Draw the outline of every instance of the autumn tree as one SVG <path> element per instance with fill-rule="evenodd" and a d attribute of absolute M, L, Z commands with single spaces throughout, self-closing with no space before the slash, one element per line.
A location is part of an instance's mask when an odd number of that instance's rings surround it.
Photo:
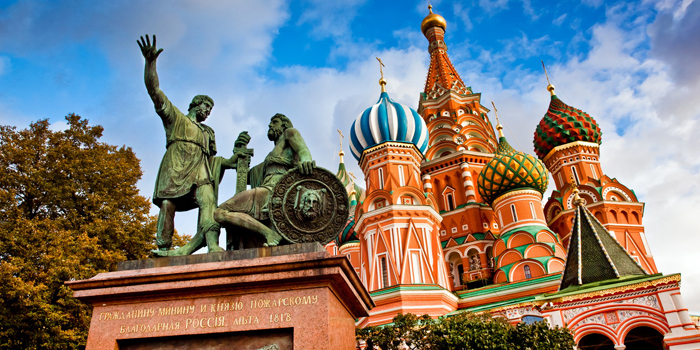
<path fill-rule="evenodd" d="M 84 349 L 90 317 L 90 308 L 72 297 L 72 291 L 64 285 L 64 281 L 90 278 L 100 272 L 114 270 L 118 261 L 145 258 L 154 245 L 155 221 L 149 214 L 150 202 L 139 194 L 136 184 L 142 174 L 138 160 L 131 148 L 114 146 L 98 141 L 103 131 L 102 126 L 89 126 L 87 121 L 72 113 L 66 117 L 68 128 L 63 131 L 51 131 L 47 119 L 32 123 L 28 129 L 20 130 L 7 126 L 0 126 L 0 200 L 0 349 Z"/>
<path fill-rule="evenodd" d="M 433 350 L 556 350 L 572 349 L 575 344 L 572 333 L 567 328 L 551 327 L 544 321 L 530 324 L 521 322 L 516 326 L 511 325 L 501 318 L 495 318 L 487 314 L 476 315 L 469 313 L 463 313 L 454 316 L 433 320 L 427 315 L 419 317 L 411 314 L 398 314 L 389 325 L 368 327 L 356 330 L 357 339 L 365 341 L 367 349 L 396 350 L 400 349 Z"/>

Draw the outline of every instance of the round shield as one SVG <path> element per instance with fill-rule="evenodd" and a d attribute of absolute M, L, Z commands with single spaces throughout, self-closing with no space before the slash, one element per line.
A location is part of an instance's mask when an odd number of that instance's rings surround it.
<path fill-rule="evenodd" d="M 295 168 L 284 174 L 273 190 L 270 202 L 270 217 L 273 224 L 279 234 L 292 243 L 319 242 L 324 245 L 334 239 L 344 227 L 349 214 L 348 195 L 341 181 L 332 173 L 325 169 L 316 167 L 310 175 L 303 175 Z"/>

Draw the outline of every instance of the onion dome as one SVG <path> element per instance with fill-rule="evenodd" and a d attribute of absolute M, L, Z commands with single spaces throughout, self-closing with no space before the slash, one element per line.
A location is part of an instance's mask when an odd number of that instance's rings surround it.
<path fill-rule="evenodd" d="M 497 126 L 500 135 L 499 144 L 496 153 L 489 163 L 487 163 L 481 171 L 477 181 L 478 186 L 478 191 L 486 203 L 490 204 L 501 195 L 509 191 L 526 188 L 535 190 L 543 194 L 546 191 L 548 183 L 548 172 L 542 162 L 536 158 L 528 154 L 514 150 L 505 139 L 502 132 L 502 127 L 499 122 Z"/>
<path fill-rule="evenodd" d="M 351 196 L 351 201 L 355 203 L 351 207 L 350 214 L 343 229 L 336 238 L 336 245 L 339 247 L 347 243 L 360 241 L 354 229 L 355 223 L 355 207 L 357 203 L 354 192 Z"/>
<path fill-rule="evenodd" d="M 551 101 L 548 110 L 538 125 L 534 135 L 534 151 L 541 160 L 553 149 L 558 146 L 573 142 L 580 141 L 591 142 L 600 144 L 602 133 L 599 126 L 594 119 L 585 112 L 570 106 L 561 101 L 554 93 L 554 88 L 551 84 L 547 86 L 551 94 Z"/>
<path fill-rule="evenodd" d="M 421 24 L 421 29 L 424 35 L 427 31 L 429 29 L 433 27 L 441 27 L 444 31 L 446 28 L 446 20 L 441 16 L 432 12 L 432 6 L 430 5 L 428 6 L 430 14 L 424 18 Z"/>
<path fill-rule="evenodd" d="M 383 78 L 380 82 L 382 89 L 380 97 L 376 104 L 368 108 L 362 113 L 357 118 L 353 123 L 350 135 L 350 148 L 354 157 L 359 161 L 362 154 L 366 149 L 385 142 L 397 142 L 412 143 L 422 154 L 426 151 L 428 144 L 428 133 L 426 123 L 415 110 L 392 100 L 384 89 L 386 82 Z"/>

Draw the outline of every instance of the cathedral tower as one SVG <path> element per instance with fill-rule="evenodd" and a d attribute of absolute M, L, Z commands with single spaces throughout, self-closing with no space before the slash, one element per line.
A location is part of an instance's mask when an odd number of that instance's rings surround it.
<path fill-rule="evenodd" d="M 429 5 L 430 12 L 421 25 L 421 29 L 428 41 L 428 51 L 430 55 L 430 64 L 424 89 L 420 96 L 418 111 L 425 122 L 429 132 L 428 147 L 425 153 L 425 162 L 420 166 L 424 189 L 428 196 L 429 204 L 437 210 L 443 218 L 439 232 L 448 262 L 452 290 L 457 290 L 491 283 L 493 258 L 492 246 L 499 228 L 494 218 L 493 211 L 476 192 L 475 181 L 482 168 L 493 156 L 497 146 L 497 140 L 487 114 L 489 110 L 481 104 L 481 94 L 472 92 L 472 88 L 465 85 L 449 58 L 445 41 L 446 21 L 441 15 L 435 14 Z"/>
<path fill-rule="evenodd" d="M 644 269 L 647 273 L 656 273 L 657 269 L 646 239 L 642 222 L 644 204 L 639 202 L 634 192 L 616 179 L 604 174 L 600 161 L 601 130 L 596 121 L 585 112 L 570 106 L 561 101 L 554 92 L 554 87 L 550 84 L 547 88 L 552 96 L 548 110 L 536 128 L 534 140 L 535 152 L 551 172 L 556 186 L 545 207 L 545 214 L 548 226 L 554 231 L 558 233 L 566 245 L 573 227 L 575 211 L 573 187 L 567 180 L 573 178 L 579 190 L 579 195 L 587 207 L 603 225 Z"/>
<path fill-rule="evenodd" d="M 481 196 L 495 211 L 502 233 L 494 243 L 493 252 L 495 257 L 494 268 L 494 283 L 513 282 L 534 278 L 558 272 L 563 270 L 566 253 L 557 235 L 546 226 L 541 201 L 548 184 L 548 173 L 543 164 L 533 156 L 514 150 L 509 144 L 503 134 L 500 122 L 497 126 L 499 134 L 499 143 L 496 153 L 489 163 L 483 168 L 478 178 L 478 190 Z"/>
<path fill-rule="evenodd" d="M 445 262 L 438 234 L 439 226 L 442 219 L 437 211 L 428 204 L 420 178 L 420 165 L 428 144 L 428 137 L 425 123 L 415 110 L 393 101 L 385 90 L 386 80 L 380 79 L 381 93 L 378 102 L 359 115 L 353 124 L 350 133 L 352 154 L 357 160 L 365 176 L 366 196 L 363 202 L 357 205 L 355 231 L 360 242 L 359 259 L 361 280 L 371 294 L 376 305 L 369 318 L 361 321 L 360 325 L 386 324 L 399 312 L 403 313 L 426 314 L 436 317 L 457 309 L 457 299 L 450 291 Z"/>

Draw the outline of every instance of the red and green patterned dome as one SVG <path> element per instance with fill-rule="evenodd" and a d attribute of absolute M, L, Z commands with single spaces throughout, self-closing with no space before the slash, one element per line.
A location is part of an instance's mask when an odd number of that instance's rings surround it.
<path fill-rule="evenodd" d="M 547 188 L 548 182 L 548 172 L 543 163 L 533 156 L 514 150 L 502 135 L 499 140 L 499 144 L 495 156 L 482 169 L 477 181 L 479 193 L 486 203 L 490 205 L 497 198 L 501 195 L 512 190 L 530 188 L 544 194 Z"/>
<path fill-rule="evenodd" d="M 594 119 L 585 112 L 570 106 L 561 101 L 556 95 L 552 95 L 548 111 L 538 125 L 534 135 L 534 151 L 541 160 L 553 149 L 558 146 L 577 141 L 584 141 L 600 144 L 602 133 L 599 126 Z"/>

